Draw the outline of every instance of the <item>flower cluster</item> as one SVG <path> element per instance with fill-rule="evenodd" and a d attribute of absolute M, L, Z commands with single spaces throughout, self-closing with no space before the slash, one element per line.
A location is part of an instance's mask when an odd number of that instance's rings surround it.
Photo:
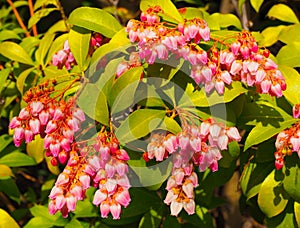
<path fill-rule="evenodd" d="M 167 186 L 168 193 L 164 203 L 171 204 L 171 215 L 177 215 L 181 210 L 183 208 L 190 214 L 194 213 L 195 207 L 193 189 L 198 186 L 197 176 L 193 171 L 193 166 L 198 166 L 200 171 L 203 172 L 208 168 L 214 172 L 218 170 L 218 162 L 222 157 L 221 150 L 226 150 L 229 142 L 234 141 L 240 141 L 241 138 L 238 131 L 235 127 L 227 127 L 222 123 L 217 123 L 214 119 L 210 118 L 201 123 L 200 127 L 194 126 L 185 126 L 184 130 L 176 135 L 170 134 L 166 136 L 158 134 L 153 134 L 147 147 L 147 151 L 144 157 L 146 161 L 154 158 L 158 161 L 160 161 L 172 154 L 173 156 L 173 165 L 172 176 L 169 178 Z"/>
<path fill-rule="evenodd" d="M 52 59 L 52 63 L 55 67 L 56 65 L 58 69 L 62 69 L 65 66 L 67 70 L 69 70 L 73 67 L 72 66 L 77 64 L 72 52 L 71 51 L 70 49 L 68 40 L 66 40 L 64 44 L 64 45 L 63 49 L 58 51 L 57 53 L 53 55 Z"/>
<path fill-rule="evenodd" d="M 63 49 L 58 51 L 57 53 L 53 55 L 52 59 L 52 63 L 55 67 L 56 65 L 58 69 L 62 69 L 65 66 L 66 69 L 69 70 L 75 65 L 77 65 L 76 61 L 73 54 L 70 49 L 69 42 L 67 39 L 64 44 L 64 45 Z M 94 33 L 91 38 L 90 41 L 90 45 L 88 54 L 91 55 L 95 50 L 96 49 L 101 46 L 103 39 L 103 37 L 98 33 Z"/>
<path fill-rule="evenodd" d="M 128 170 L 127 162 L 129 159 L 127 152 L 119 147 L 119 142 L 113 134 L 105 132 L 98 135 L 97 142 L 93 145 L 93 149 L 88 152 L 94 151 L 91 156 L 87 159 L 88 168 L 87 166 L 86 172 L 90 175 L 93 182 L 93 185 L 97 190 L 94 195 L 93 204 L 100 207 L 101 217 L 106 218 L 110 212 L 114 219 L 120 219 L 121 206 L 127 207 L 131 200 L 129 192 L 130 184 L 127 176 Z"/>
<path fill-rule="evenodd" d="M 259 50 L 259 49 L 254 37 L 249 32 L 244 31 L 236 35 L 236 40 L 231 43 L 227 43 L 221 40 L 211 37 L 209 28 L 207 24 L 204 20 L 197 18 L 186 20 L 176 26 L 166 26 L 155 13 L 162 12 L 158 7 L 154 7 L 142 13 L 141 21 L 133 20 L 129 21 L 126 28 L 131 42 L 138 42 L 138 47 L 140 58 L 145 60 L 148 64 L 153 64 L 156 59 L 167 60 L 172 53 L 178 58 L 182 58 L 191 64 L 191 71 L 190 76 L 197 84 L 205 86 L 205 92 L 210 93 L 214 88 L 220 96 L 224 93 L 225 85 L 230 85 L 233 80 L 241 81 L 249 86 L 256 86 L 258 92 L 269 94 L 273 96 L 281 97 L 283 92 L 286 88 L 286 84 L 283 76 L 279 70 L 277 65 L 269 58 L 269 50 Z M 216 45 L 218 42 L 222 47 L 221 51 L 214 45 L 207 51 L 203 50 L 198 44 L 203 40 L 205 42 L 210 40 L 213 39 Z"/>
<path fill-rule="evenodd" d="M 20 146 L 23 141 L 27 143 L 33 140 L 35 136 L 39 134 L 42 138 L 45 138 L 44 142 L 44 146 L 47 156 L 53 156 L 51 163 L 56 166 L 58 162 L 57 157 L 60 163 L 65 164 L 68 159 L 68 152 L 71 151 L 71 145 L 74 139 L 74 133 L 80 129 L 80 123 L 85 120 L 85 116 L 82 110 L 76 107 L 74 98 L 70 98 L 67 102 L 61 99 L 57 100 L 51 97 L 51 94 L 54 90 L 54 88 L 48 81 L 33 88 L 26 92 L 23 98 L 28 105 L 22 109 L 17 117 L 12 118 L 9 127 L 14 130 L 14 142 L 16 146 Z"/>
<path fill-rule="evenodd" d="M 66 166 L 63 171 L 58 177 L 56 181 L 55 185 L 52 189 L 49 196 L 50 200 L 48 207 L 50 214 L 54 214 L 58 211 L 61 211 L 62 215 L 64 218 L 68 217 L 68 213 L 75 210 L 77 201 L 79 200 L 83 200 L 85 196 L 85 192 L 90 186 L 90 177 L 85 171 L 87 167 L 86 159 L 83 157 L 78 155 L 78 150 L 72 150 L 70 153 L 70 157 Z"/>
<path fill-rule="evenodd" d="M 275 146 L 277 150 L 274 154 L 275 158 L 275 166 L 277 170 L 281 169 L 283 167 L 284 163 L 284 158 L 286 155 L 290 156 L 294 152 L 298 153 L 299 159 L 300 157 L 300 123 L 295 123 L 292 127 L 281 132 L 277 135 L 277 140 L 276 138 Z"/>
<path fill-rule="evenodd" d="M 117 68 L 116 72 L 116 76 L 117 78 L 121 76 L 121 75 L 127 71 L 132 68 L 137 67 L 142 65 L 141 62 L 139 55 L 137 52 L 131 52 L 129 56 L 129 60 L 127 61 L 125 60 L 120 63 Z"/>

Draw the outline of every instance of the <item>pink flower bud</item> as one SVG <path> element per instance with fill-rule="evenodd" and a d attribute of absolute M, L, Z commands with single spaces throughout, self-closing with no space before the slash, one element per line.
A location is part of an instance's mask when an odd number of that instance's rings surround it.
<path fill-rule="evenodd" d="M 59 210 L 65 205 L 66 201 L 65 197 L 62 195 L 58 195 L 56 198 L 56 204 L 55 204 L 57 209 Z"/>
<path fill-rule="evenodd" d="M 37 116 L 41 111 L 44 107 L 44 105 L 39 101 L 34 101 L 30 103 L 31 112 L 33 116 Z"/>
<path fill-rule="evenodd" d="M 171 215 L 173 216 L 177 216 L 179 214 L 183 207 L 183 203 L 182 202 L 172 201 L 170 207 L 171 211 Z"/>
<path fill-rule="evenodd" d="M 55 186 L 60 186 L 65 184 L 69 182 L 69 177 L 65 174 L 61 173 L 58 177 L 56 181 Z"/>
<path fill-rule="evenodd" d="M 54 143 L 52 142 L 49 146 L 49 148 L 53 156 L 53 157 L 57 157 L 60 151 L 60 144 L 58 143 Z"/>
<path fill-rule="evenodd" d="M 71 142 L 73 142 L 74 138 L 74 132 L 73 131 L 69 129 L 64 129 L 66 130 L 62 130 L 64 131 L 62 132 L 64 137 L 66 138 Z"/>
<path fill-rule="evenodd" d="M 228 143 L 229 139 L 228 141 L 228 136 L 224 134 L 224 135 L 219 136 L 217 142 L 218 145 L 221 150 L 226 150 L 227 148 Z"/>
<path fill-rule="evenodd" d="M 60 110 L 62 109 L 56 108 L 53 115 L 53 120 L 59 120 L 63 118 L 64 116 L 63 112 Z"/>
<path fill-rule="evenodd" d="M 109 178 L 113 177 L 116 171 L 115 166 L 109 163 L 108 162 L 105 166 L 105 170 L 107 174 L 108 179 Z"/>
<path fill-rule="evenodd" d="M 58 155 L 58 159 L 61 164 L 65 164 L 67 162 L 68 156 L 66 152 L 64 151 L 60 152 Z"/>
<path fill-rule="evenodd" d="M 239 142 L 241 139 L 241 137 L 236 127 L 230 127 L 226 132 L 227 136 L 232 139 Z"/>
<path fill-rule="evenodd" d="M 70 193 L 75 197 L 76 197 L 77 200 L 82 200 L 84 197 L 84 193 L 82 187 L 81 187 L 77 185 L 75 185 L 72 189 L 71 187 Z"/>
<path fill-rule="evenodd" d="M 79 178 L 80 182 L 82 185 L 83 189 L 88 189 L 90 186 L 90 176 L 86 175 L 81 175 Z"/>
<path fill-rule="evenodd" d="M 184 203 L 184 205 L 183 203 L 185 211 L 189 214 L 188 215 L 194 214 L 195 212 L 195 203 L 193 199 L 190 199 L 188 203 Z"/>
<path fill-rule="evenodd" d="M 117 180 L 117 184 L 125 188 L 130 188 L 131 187 L 128 177 L 125 175 L 121 177 Z"/>
<path fill-rule="evenodd" d="M 37 119 L 32 119 L 29 121 L 29 125 L 31 129 L 31 130 L 33 133 L 34 134 L 39 134 L 40 132 L 40 121 Z"/>
<path fill-rule="evenodd" d="M 263 80 L 261 83 L 261 87 L 262 93 L 268 93 L 270 89 L 272 84 L 270 80 Z"/>
<path fill-rule="evenodd" d="M 74 117 L 81 121 L 85 121 L 85 115 L 83 111 L 81 109 L 77 108 L 72 114 Z"/>
<path fill-rule="evenodd" d="M 70 194 L 67 198 L 66 196 L 66 204 L 69 212 L 70 211 L 75 211 L 77 201 L 75 197 L 71 195 Z"/>
<path fill-rule="evenodd" d="M 116 155 L 117 158 L 123 161 L 127 161 L 131 158 L 127 155 L 129 154 L 123 149 L 122 149 L 118 150 L 118 151 Z"/>
<path fill-rule="evenodd" d="M 123 191 L 122 191 L 116 195 L 115 200 L 120 204 L 126 208 L 129 204 L 131 200 L 129 192 L 127 189 L 123 189 Z"/>
<path fill-rule="evenodd" d="M 188 198 L 193 198 L 194 196 L 194 187 L 192 182 L 188 181 L 187 181 L 182 185 L 182 189 Z"/>
<path fill-rule="evenodd" d="M 93 200 L 93 204 L 97 206 L 101 204 L 103 201 L 107 199 L 107 194 L 99 189 L 95 192 Z"/>
<path fill-rule="evenodd" d="M 110 211 L 110 207 L 107 201 L 105 201 L 101 203 L 100 207 L 101 217 L 103 218 L 107 218 Z"/>
<path fill-rule="evenodd" d="M 128 168 L 127 164 L 123 163 L 124 162 L 117 161 L 115 164 L 115 168 L 118 174 L 121 176 L 126 175 L 124 174 L 128 173 Z"/>
<path fill-rule="evenodd" d="M 58 195 L 62 195 L 63 194 L 63 190 L 59 187 L 55 186 L 52 187 L 54 188 L 52 188 L 50 193 L 49 196 L 50 199 L 55 199 Z"/>
<path fill-rule="evenodd" d="M 70 141 L 68 139 L 64 138 L 63 138 L 60 143 L 61 148 L 65 150 L 67 152 L 71 150 L 70 145 Z"/>
<path fill-rule="evenodd" d="M 110 211 L 112 215 L 114 220 L 119 219 L 120 219 L 121 209 L 121 205 L 119 203 L 115 203 L 110 206 Z"/>
<path fill-rule="evenodd" d="M 223 71 L 220 76 L 221 76 L 222 81 L 226 83 L 228 85 L 230 85 L 232 83 L 232 79 L 228 71 Z"/>
<path fill-rule="evenodd" d="M 14 129 L 14 128 L 19 127 L 21 126 L 21 122 L 16 118 L 18 117 L 13 117 L 9 125 L 9 128 Z"/>
<path fill-rule="evenodd" d="M 32 141 L 34 136 L 32 131 L 31 130 L 27 130 L 27 128 L 24 133 L 25 137 L 25 142 L 28 143 Z"/>
<path fill-rule="evenodd" d="M 256 76 L 256 81 L 257 83 L 261 83 L 265 78 L 266 76 L 266 72 L 264 70 L 260 69 L 257 71 L 255 78 Z"/>
<path fill-rule="evenodd" d="M 233 62 L 230 69 L 230 74 L 235 75 L 239 74 L 242 69 L 242 65 L 241 61 L 237 60 L 233 61 Z"/>
<path fill-rule="evenodd" d="M 30 116 L 29 112 L 27 108 L 22 108 L 19 114 L 19 118 L 23 120 L 24 120 L 30 117 Z"/>
<path fill-rule="evenodd" d="M 25 130 L 21 127 L 17 127 L 16 129 L 15 127 L 14 134 L 14 139 L 16 139 L 18 141 L 22 141 L 24 138 Z"/>
<path fill-rule="evenodd" d="M 154 148 L 154 154 L 157 162 L 158 161 L 163 161 L 163 160 L 165 153 L 165 148 L 161 146 L 157 147 Z"/>
<path fill-rule="evenodd" d="M 284 163 L 284 161 L 282 158 L 280 159 L 275 160 L 275 166 L 277 170 L 279 170 L 283 167 Z"/>
<path fill-rule="evenodd" d="M 239 42 L 235 42 L 231 44 L 231 51 L 232 51 L 234 55 L 238 55 L 241 45 Z"/>
<path fill-rule="evenodd" d="M 210 30 L 208 26 L 207 26 L 203 28 L 201 28 L 200 27 L 199 32 L 201 36 L 204 41 L 209 41 L 210 39 Z"/>
<path fill-rule="evenodd" d="M 88 159 L 88 164 L 92 167 L 95 172 L 99 172 L 97 171 L 101 168 L 100 164 L 100 160 L 98 156 L 94 155 L 94 156 Z"/>
<path fill-rule="evenodd" d="M 272 85 L 271 86 L 271 92 L 278 97 L 280 97 L 284 94 L 282 94 L 282 90 L 280 84 L 276 83 L 278 84 Z"/>
<path fill-rule="evenodd" d="M 49 112 L 48 112 L 44 110 L 42 110 L 39 114 L 39 118 L 41 125 L 47 125 L 50 115 Z"/>
<path fill-rule="evenodd" d="M 217 141 L 218 138 L 221 132 L 221 128 L 218 124 L 214 124 L 210 126 L 209 130 L 211 137 L 212 135 L 213 140 Z"/>
<path fill-rule="evenodd" d="M 53 201 L 54 200 L 51 200 L 48 205 L 48 210 L 51 215 L 54 215 L 58 210 L 55 205 Z"/>
<path fill-rule="evenodd" d="M 178 195 L 177 194 L 173 194 L 175 193 L 171 190 L 169 190 L 164 201 L 164 203 L 168 205 L 172 202 L 176 200 L 178 197 Z"/>
<path fill-rule="evenodd" d="M 80 124 L 78 119 L 74 117 L 73 117 L 67 121 L 67 123 L 71 130 L 74 130 L 72 131 L 77 132 L 80 128 Z"/>
<path fill-rule="evenodd" d="M 52 120 L 50 121 L 49 121 L 46 127 L 45 133 L 47 134 L 51 134 L 53 132 L 57 129 L 57 125 L 56 121 Z"/>

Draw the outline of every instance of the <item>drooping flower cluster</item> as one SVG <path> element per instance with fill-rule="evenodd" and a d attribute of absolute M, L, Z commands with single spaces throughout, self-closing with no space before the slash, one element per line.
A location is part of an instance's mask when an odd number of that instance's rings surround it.
<path fill-rule="evenodd" d="M 227 127 L 222 123 L 217 123 L 214 119 L 210 118 L 202 122 L 200 126 L 185 126 L 183 131 L 177 134 L 178 135 L 169 134 L 165 136 L 158 134 L 153 134 L 147 147 L 147 151 L 145 155 L 144 154 L 145 160 L 154 158 L 158 161 L 161 161 L 171 155 L 173 155 L 173 165 L 172 176 L 169 178 L 167 186 L 168 193 L 164 203 L 171 204 L 171 215 L 177 215 L 183 207 L 189 215 L 194 213 L 195 207 L 193 189 L 198 186 L 198 182 L 196 174 L 193 171 L 194 166 L 198 166 L 200 171 L 203 172 L 208 168 L 214 172 L 218 170 L 218 162 L 222 157 L 221 150 L 226 150 L 229 142 L 234 141 L 240 141 L 241 138 L 238 131 L 235 127 Z"/>
<path fill-rule="evenodd" d="M 105 132 L 98 135 L 97 142 L 93 146 L 93 154 L 87 159 L 88 166 L 86 171 L 91 177 L 93 186 L 98 189 L 97 190 L 94 195 L 93 204 L 100 207 L 101 217 L 106 218 L 110 212 L 114 219 L 120 219 L 121 206 L 126 207 L 128 206 L 131 200 L 129 192 L 130 184 L 127 176 L 128 170 L 127 162 L 129 159 L 127 152 L 119 147 L 119 142 L 113 134 Z"/>
<path fill-rule="evenodd" d="M 23 98 L 28 105 L 22 109 L 17 117 L 12 118 L 9 127 L 14 130 L 14 142 L 16 146 L 20 146 L 23 141 L 27 143 L 33 140 L 35 136 L 39 134 L 42 138 L 45 138 L 44 142 L 44 146 L 47 156 L 53 156 L 51 161 L 54 166 L 58 164 L 57 157 L 60 163 L 65 164 L 68 159 L 68 152 L 71 151 L 71 144 L 74 139 L 74 133 L 80 129 L 80 123 L 85 120 L 85 116 L 82 110 L 76 107 L 75 100 L 71 97 L 67 102 L 61 99 L 57 100 L 51 97 L 51 93 L 55 90 L 48 81 L 33 88 L 26 92 Z"/>
<path fill-rule="evenodd" d="M 76 207 L 77 200 L 83 200 L 85 197 L 86 188 L 87 190 L 90 186 L 90 177 L 85 171 L 87 168 L 87 163 L 85 158 L 78 155 L 78 150 L 72 150 L 70 153 L 70 157 L 66 166 L 61 174 L 59 174 L 54 187 L 52 189 L 49 195 L 50 201 L 48 205 L 49 213 L 53 215 L 58 211 L 61 211 L 62 215 L 64 218 L 68 217 L 68 213 L 74 211 Z"/>
<path fill-rule="evenodd" d="M 277 170 L 281 169 L 283 167 L 284 163 L 284 157 L 292 155 L 293 152 L 296 152 L 300 159 L 300 123 L 295 123 L 292 127 L 281 132 L 277 135 L 277 140 L 276 138 L 275 146 L 277 150 L 274 154 L 275 158 L 275 166 Z"/>
<path fill-rule="evenodd" d="M 258 46 L 254 38 L 250 32 L 244 31 L 236 35 L 236 40 L 230 44 L 218 39 L 210 37 L 210 30 L 207 24 L 204 20 L 197 18 L 186 20 L 177 26 L 170 27 L 161 22 L 158 13 L 163 11 L 157 6 L 142 13 L 141 17 L 141 21 L 133 20 L 129 20 L 126 30 L 127 31 L 131 42 L 138 42 L 138 47 L 140 58 L 145 60 L 148 64 L 153 64 L 156 59 L 167 60 L 172 53 L 178 58 L 182 58 L 191 64 L 191 71 L 190 75 L 198 85 L 205 85 L 205 90 L 208 94 L 214 89 L 221 95 L 224 93 L 225 85 L 230 85 L 234 79 L 245 83 L 249 86 L 256 86 L 258 92 L 265 93 L 278 97 L 282 96 L 282 91 L 286 90 L 286 84 L 283 76 L 279 70 L 277 65 L 270 59 L 268 50 L 259 50 Z M 222 50 L 216 48 L 217 45 L 213 45 L 207 52 L 198 45 L 202 39 L 205 42 L 211 39 L 215 40 L 215 44 L 221 44 Z"/>
<path fill-rule="evenodd" d="M 56 65 L 58 69 L 62 69 L 65 66 L 66 69 L 69 70 L 75 65 L 77 65 L 76 61 L 73 54 L 70 49 L 69 42 L 67 39 L 64 43 L 64 45 L 63 49 L 58 51 L 57 53 L 53 55 L 52 59 L 52 63 L 55 67 Z M 101 34 L 97 33 L 94 33 L 91 38 L 90 40 L 90 44 L 88 54 L 91 55 L 97 48 L 101 46 L 103 38 L 102 38 Z"/>

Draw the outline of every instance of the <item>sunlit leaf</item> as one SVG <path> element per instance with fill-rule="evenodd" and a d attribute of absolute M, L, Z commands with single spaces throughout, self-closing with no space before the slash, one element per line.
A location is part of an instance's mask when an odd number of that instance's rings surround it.
<path fill-rule="evenodd" d="M 37 164 L 43 161 L 44 159 L 44 140 L 38 135 L 36 135 L 34 140 L 29 143 L 27 143 L 26 148 L 27 153 L 29 156 L 34 158 Z"/>
<path fill-rule="evenodd" d="M 300 42 L 295 42 L 282 47 L 279 51 L 276 57 L 278 64 L 282 65 L 286 65 L 292 67 L 300 67 L 300 64 L 298 60 L 300 57 Z"/>
<path fill-rule="evenodd" d="M 51 12 L 56 11 L 59 9 L 57 8 L 43 8 L 39 10 L 34 13 L 33 16 L 31 16 L 28 22 L 28 27 L 29 29 L 34 25 L 38 23 L 42 18 L 48 16 Z"/>
<path fill-rule="evenodd" d="M 250 0 L 250 2 L 252 6 L 255 10 L 257 12 L 259 12 L 259 10 L 261 6 L 264 1 L 265 0 Z"/>
<path fill-rule="evenodd" d="M 288 6 L 284 4 L 277 4 L 273 6 L 272 7 L 269 11 L 267 15 L 267 16 L 275 18 L 285 22 L 295 23 L 299 23 L 297 16 L 295 14 L 292 9 Z"/>
<path fill-rule="evenodd" d="M 300 76 L 298 72 L 294 69 L 291 67 L 290 67 L 283 65 L 279 65 L 279 68 L 280 70 L 283 74 L 284 75 L 287 86 L 287 88 L 283 93 L 285 97 L 290 103 L 295 104 L 299 104 L 300 102 Z"/>
<path fill-rule="evenodd" d="M 34 65 L 32 60 L 31 58 L 25 50 L 19 45 L 13 42 L 9 41 L 5 41 L 5 42 L 0 43 L 0 54 L 14 61 L 15 61 L 30 65 Z"/>
<path fill-rule="evenodd" d="M 17 152 L 13 152 L 6 155 L 1 158 L 0 159 L 0 164 L 8 165 L 8 166 L 12 167 L 25 166 L 29 166 L 36 165 L 36 163 L 34 159 L 23 153 Z"/>
<path fill-rule="evenodd" d="M 5 210 L 1 209 L 0 210 L 0 227 L 6 228 L 4 227 L 14 228 L 18 228 L 20 227 L 17 223 Z"/>

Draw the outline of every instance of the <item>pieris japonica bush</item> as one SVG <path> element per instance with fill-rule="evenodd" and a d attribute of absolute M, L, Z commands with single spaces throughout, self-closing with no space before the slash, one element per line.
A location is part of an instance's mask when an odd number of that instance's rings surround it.
<path fill-rule="evenodd" d="M 170 0 L 154 1 L 142 0 L 140 6 L 141 12 L 138 18 L 129 20 L 125 26 L 121 25 L 115 17 L 103 10 L 90 7 L 77 8 L 66 18 L 53 26 L 44 34 L 19 41 L 7 30 L 8 39 L 2 38 L 0 45 L 1 61 L 6 61 L 0 72 L 0 91 L 6 86 L 6 99 L 3 111 L 9 120 L 9 132 L 0 138 L 1 191 L 17 203 L 22 203 L 19 190 L 14 181 L 14 167 L 33 166 L 47 171 L 37 200 L 33 200 L 29 210 L 33 216 L 25 227 L 46 226 L 91 226 L 130 225 L 142 227 L 179 226 L 216 227 L 214 209 L 225 203 L 216 194 L 216 190 L 227 183 L 236 172 L 240 178 L 236 187 L 241 191 L 240 208 L 242 214 L 247 212 L 260 223 L 273 227 L 300 226 L 300 180 L 298 175 L 300 152 L 300 77 L 296 69 L 299 45 L 293 36 L 299 30 L 298 21 L 291 9 L 284 5 L 276 5 L 270 10 L 269 15 L 291 24 L 267 28 L 262 33 L 243 30 L 240 21 L 232 14 L 209 14 L 202 8 L 176 8 Z M 50 1 L 43 4 L 38 0 L 35 5 L 36 15 L 62 8 L 59 3 Z M 278 40 L 285 44 L 275 56 L 267 49 Z M 32 16 L 27 27 L 34 27 L 40 18 Z M 1 211 L 10 225 L 16 225 L 10 216 Z M 258 12 L 262 1 L 250 1 Z"/>

